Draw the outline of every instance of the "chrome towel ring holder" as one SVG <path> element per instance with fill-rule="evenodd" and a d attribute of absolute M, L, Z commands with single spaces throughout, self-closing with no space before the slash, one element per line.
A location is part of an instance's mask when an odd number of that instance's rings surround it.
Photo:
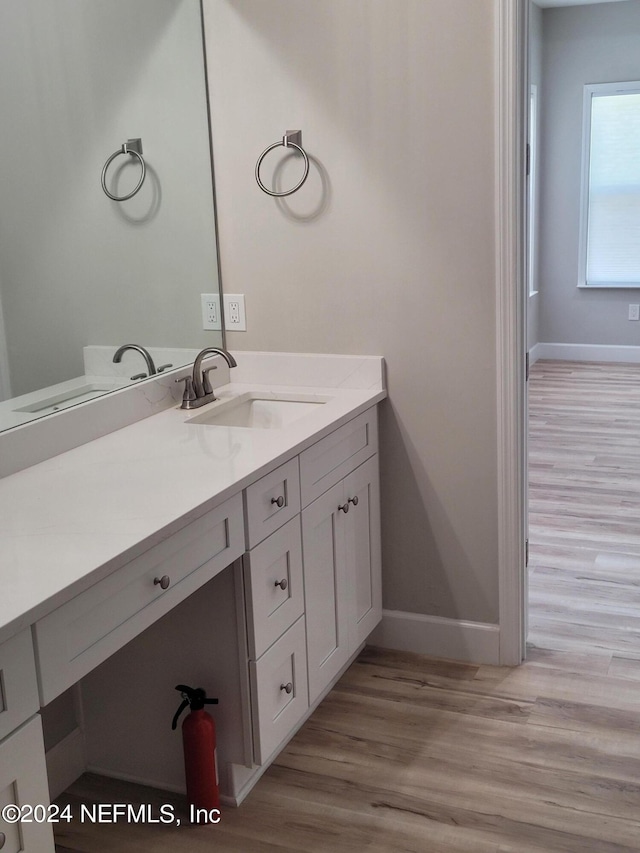
<path fill-rule="evenodd" d="M 305 182 L 309 173 L 309 160 L 308 156 L 302 147 L 302 134 L 300 130 L 287 130 L 281 142 L 277 142 L 267 147 L 262 153 L 258 159 L 255 170 L 255 175 L 258 185 L 263 192 L 273 197 L 282 197 L 290 195 L 299 190 Z M 263 160 L 270 151 L 280 146 L 295 148 L 304 158 L 304 172 L 302 178 L 293 188 L 286 191 L 278 192 L 270 190 L 262 183 L 260 176 L 260 168 Z"/>
<path fill-rule="evenodd" d="M 108 158 L 102 170 L 101 179 L 102 189 L 109 198 L 115 201 L 120 202 L 130 199 L 139 191 L 143 184 L 146 176 L 146 165 L 142 155 L 142 142 L 141 138 L 130 139 L 121 146 L 122 147 Z M 117 196 L 113 194 L 107 189 L 106 182 L 106 176 L 107 170 L 112 161 L 122 154 L 128 154 L 137 157 L 141 167 L 141 175 L 138 183 L 134 189 L 128 194 L 121 196 Z"/>

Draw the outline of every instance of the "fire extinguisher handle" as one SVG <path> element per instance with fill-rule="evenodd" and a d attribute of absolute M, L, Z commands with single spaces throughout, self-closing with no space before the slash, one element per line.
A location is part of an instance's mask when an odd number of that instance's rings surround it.
<path fill-rule="evenodd" d="M 190 703 L 188 698 L 185 698 L 178 709 L 173 718 L 172 723 L 172 730 L 176 730 L 178 720 L 180 716 L 184 710 Z"/>
<path fill-rule="evenodd" d="M 172 730 L 176 730 L 178 719 L 188 705 L 192 711 L 202 710 L 205 704 L 218 704 L 218 698 L 207 698 L 204 689 L 200 688 L 192 688 L 183 684 L 178 684 L 175 689 L 181 693 L 183 700 L 172 721 Z"/>

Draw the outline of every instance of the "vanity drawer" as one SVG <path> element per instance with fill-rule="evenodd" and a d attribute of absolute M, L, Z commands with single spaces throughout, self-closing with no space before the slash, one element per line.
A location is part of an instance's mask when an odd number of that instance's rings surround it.
<path fill-rule="evenodd" d="M 306 507 L 317 498 L 371 456 L 378 451 L 377 407 L 373 407 L 341 427 L 300 454 L 300 471 L 302 506 Z"/>
<path fill-rule="evenodd" d="M 244 557 L 244 575 L 247 594 L 249 655 L 255 660 L 304 613 L 304 598 L 300 517 L 296 516 Z"/>
<path fill-rule="evenodd" d="M 30 629 L 26 629 L 0 645 L 0 740 L 39 710 L 39 702 L 34 655 Z"/>
<path fill-rule="evenodd" d="M 308 698 L 305 625 L 304 617 L 300 617 L 292 627 L 257 661 L 249 663 L 251 684 L 254 734 L 254 759 L 257 764 L 263 764 L 274 751 L 292 732 L 308 710 Z"/>
<path fill-rule="evenodd" d="M 300 483 L 298 459 L 296 457 L 269 473 L 245 490 L 247 517 L 247 547 L 252 548 L 300 512 Z"/>
<path fill-rule="evenodd" d="M 1 811 L 5 805 L 48 807 L 49 795 L 42 730 L 41 717 L 37 715 L 0 744 L 0 839 L 5 835 L 2 853 L 54 853 L 53 823 L 42 821 L 42 814 L 32 814 L 32 820 L 18 823 L 8 823 L 1 818 Z"/>
<path fill-rule="evenodd" d="M 46 704 L 128 642 L 244 553 L 242 498 L 239 494 L 190 524 L 39 621 L 35 625 L 36 653 L 39 665 L 41 701 Z M 158 581 L 167 577 L 170 585 L 164 590 Z"/>

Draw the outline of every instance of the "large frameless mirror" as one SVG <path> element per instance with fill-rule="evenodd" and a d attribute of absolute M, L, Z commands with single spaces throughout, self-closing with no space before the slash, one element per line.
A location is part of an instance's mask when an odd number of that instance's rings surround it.
<path fill-rule="evenodd" d="M 134 343 L 150 351 L 155 370 L 186 363 L 201 346 L 221 346 L 217 246 L 200 0 L 1 0 L 0 19 L 0 430 L 18 425 L 139 380 L 149 374 L 149 363 L 138 350 L 126 350 L 118 364 L 112 361 L 119 346 Z M 107 162 L 129 139 L 139 139 L 145 167 L 145 178 L 136 194 L 121 202 L 111 199 L 128 195 L 141 182 L 141 157 L 125 151 Z M 209 329 L 204 331 L 202 294 L 210 295 Z"/>

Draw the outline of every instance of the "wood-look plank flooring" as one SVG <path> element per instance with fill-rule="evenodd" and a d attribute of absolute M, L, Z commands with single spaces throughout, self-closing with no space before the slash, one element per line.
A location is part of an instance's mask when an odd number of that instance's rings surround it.
<path fill-rule="evenodd" d="M 240 809 L 225 809 L 218 826 L 99 825 L 61 824 L 56 835 L 60 853 L 148 853 L 219 851 L 233 853 L 361 853 L 639 853 L 640 841 L 640 367 L 538 363 L 531 372 L 531 646 L 527 663 L 517 668 L 478 666 L 367 648 L 268 771 Z M 170 803 L 185 817 L 183 798 L 87 775 L 73 785 L 60 801 L 74 804 L 97 802 Z"/>
<path fill-rule="evenodd" d="M 640 668 L 640 365 L 543 362 L 533 365 L 529 385 L 529 509 L 530 537 L 529 642 L 535 647 L 602 654 L 616 673 L 629 673 Z"/>

